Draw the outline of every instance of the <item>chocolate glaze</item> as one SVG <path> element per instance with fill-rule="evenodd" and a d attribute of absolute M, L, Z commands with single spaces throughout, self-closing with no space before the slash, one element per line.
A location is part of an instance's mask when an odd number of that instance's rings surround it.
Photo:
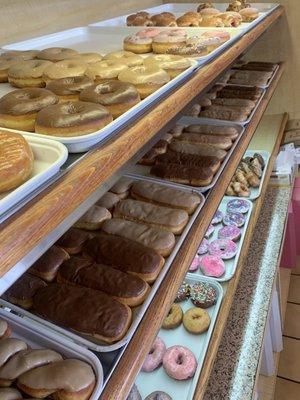
<path fill-rule="evenodd" d="M 21 89 L 15 90 L 7 94 L 0 99 L 0 114 L 18 115 L 22 115 L 26 114 L 35 113 L 48 106 L 58 103 L 59 99 L 56 95 L 48 90 L 40 88 L 29 88 L 25 89 Z"/>
<path fill-rule="evenodd" d="M 226 150 L 218 149 L 211 145 L 190 143 L 178 141 L 177 139 L 171 142 L 170 146 L 169 146 L 171 150 L 182 153 L 189 154 L 193 154 L 203 156 L 213 156 L 218 158 L 221 160 L 225 158 L 227 154 Z"/>
<path fill-rule="evenodd" d="M 39 258 L 32 266 L 29 271 L 33 274 L 41 272 L 46 274 L 49 273 L 56 275 L 57 271 L 61 265 L 65 260 L 69 258 L 68 254 L 62 249 L 59 247 L 54 245 Z"/>
<path fill-rule="evenodd" d="M 157 176 L 161 178 L 168 179 L 176 179 L 199 180 L 207 180 L 213 176 L 212 170 L 208 167 L 204 167 L 200 168 L 201 167 L 197 166 L 198 167 L 175 164 L 170 164 L 164 165 L 160 164 L 152 167 L 150 171 L 152 175 Z"/>
<path fill-rule="evenodd" d="M 72 257 L 72 258 L 64 262 L 59 272 L 59 278 L 61 278 L 68 283 L 86 287 L 102 291 L 108 294 L 116 297 L 125 298 L 137 297 L 143 295 L 147 289 L 147 284 L 140 278 L 131 274 L 128 274 L 109 266 L 102 264 L 97 264 L 92 261 L 77 257 Z"/>
<path fill-rule="evenodd" d="M 62 235 L 58 241 L 55 243 L 60 246 L 64 248 L 81 248 L 85 242 L 89 239 L 90 236 L 89 233 L 83 230 L 76 228 L 70 228 L 66 233 Z"/>
<path fill-rule="evenodd" d="M 183 132 L 181 136 L 176 139 L 180 141 L 193 142 L 215 145 L 216 146 L 221 145 L 225 145 L 226 149 L 227 148 L 231 147 L 232 143 L 231 139 L 227 137 L 223 136 L 207 135 L 199 133 L 191 132 Z"/>
<path fill-rule="evenodd" d="M 38 289 L 48 286 L 44 281 L 37 277 L 25 273 L 5 292 L 4 297 L 8 299 L 8 301 L 13 301 L 13 299 L 24 300 L 29 300 L 33 298 Z"/>
<path fill-rule="evenodd" d="M 200 156 L 196 154 L 191 154 L 181 153 L 169 150 L 167 153 L 160 155 L 156 158 L 156 164 L 176 164 L 194 167 L 203 167 L 214 168 L 220 164 L 220 160 L 216 157 L 212 156 Z"/>
<path fill-rule="evenodd" d="M 123 336 L 126 332 L 127 327 L 131 314 L 130 309 L 113 298 L 102 292 L 83 287 L 78 287 L 55 283 L 39 290 L 35 296 L 33 308 L 37 314 L 53 322 L 58 324 L 85 334 L 103 336 L 112 339 L 119 336 Z"/>
<path fill-rule="evenodd" d="M 51 81 L 47 84 L 46 88 L 51 91 L 57 95 L 70 95 L 79 94 L 85 89 L 93 85 L 93 80 L 85 76 L 78 76 L 74 77 L 71 77 L 63 78 Z"/>
<path fill-rule="evenodd" d="M 185 132 L 193 132 L 205 134 L 211 134 L 230 135 L 236 134 L 238 133 L 237 128 L 232 126 L 212 125 L 204 125 L 196 124 L 194 125 L 190 125 L 185 128 L 184 129 Z"/>
<path fill-rule="evenodd" d="M 150 274 L 160 270 L 163 263 L 163 258 L 155 251 L 143 245 L 128 239 L 103 233 L 100 233 L 98 236 L 91 239 L 84 245 L 84 251 L 96 261 L 102 263 L 114 266 L 118 269 L 125 272 L 130 272 L 140 274 Z"/>

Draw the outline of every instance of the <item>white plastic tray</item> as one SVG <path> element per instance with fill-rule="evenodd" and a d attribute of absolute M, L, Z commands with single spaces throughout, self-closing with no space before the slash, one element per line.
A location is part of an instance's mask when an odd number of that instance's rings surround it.
<path fill-rule="evenodd" d="M 135 177 L 140 176 L 152 181 L 158 182 L 162 182 L 169 186 L 175 187 L 188 188 L 192 189 L 196 192 L 203 193 L 207 191 L 213 187 L 216 183 L 230 158 L 241 137 L 243 133 L 245 128 L 240 124 L 228 121 L 215 120 L 209 119 L 189 117 L 183 117 L 177 122 L 183 125 L 202 124 L 230 126 L 233 126 L 237 128 L 239 132 L 239 136 L 233 143 L 232 147 L 227 153 L 227 155 L 221 164 L 220 168 L 214 176 L 212 181 L 209 185 L 201 187 L 197 187 L 176 183 L 163 179 L 154 176 L 150 174 L 151 166 L 148 166 L 137 164 L 133 166 L 129 169 L 129 175 Z"/>
<path fill-rule="evenodd" d="M 46 181 L 52 176 L 56 174 L 67 159 L 68 153 L 67 148 L 59 142 L 42 137 L 37 137 L 33 134 L 24 134 L 24 132 L 19 132 L 23 135 L 30 145 L 34 155 L 34 168 L 31 177 L 24 183 L 15 189 L 4 193 L 0 194 L 0 216 L 13 206 Z M 16 132 L 18 131 L 0 128 L 3 130 L 11 132 Z"/>
<path fill-rule="evenodd" d="M 60 327 L 23 309 L 1 299 L 0 298 L 0 303 L 22 315 L 24 315 L 33 320 L 71 339 L 76 343 L 98 352 L 110 352 L 118 349 L 127 344 L 132 337 L 139 324 L 159 287 L 165 276 L 170 268 L 173 261 L 183 242 L 205 202 L 205 197 L 201 194 L 199 194 L 202 199 L 201 203 L 190 217 L 189 221 L 181 235 L 175 236 L 176 240 L 176 244 L 170 256 L 166 258 L 166 261 L 158 277 L 152 286 L 147 298 L 141 306 L 133 309 L 133 321 L 128 331 L 122 340 L 110 345 L 96 343 L 79 335 L 69 330 Z M 188 192 L 193 192 L 193 190 L 189 188 L 183 188 Z M 143 180 L 143 178 L 133 178 L 133 180 Z M 163 182 L 162 185 L 166 185 Z"/>
<path fill-rule="evenodd" d="M 234 276 L 238 263 L 240 254 L 245 236 L 252 211 L 253 207 L 253 203 L 247 199 L 243 199 L 248 202 L 250 207 L 248 213 L 244 214 L 246 218 L 245 223 L 241 228 L 241 235 L 240 239 L 236 242 L 238 249 L 237 253 L 233 259 L 227 260 L 223 260 L 225 264 L 225 272 L 223 276 L 219 278 L 210 277 L 210 279 L 220 282 L 228 281 Z M 218 209 L 224 213 L 226 213 L 227 203 L 231 200 L 237 197 L 233 197 L 225 196 L 222 200 Z M 214 225 L 215 229 L 211 237 L 208 239 L 210 243 L 214 240 L 218 238 L 218 231 L 224 226 L 222 222 Z M 194 272 L 190 272 L 186 275 L 191 276 L 197 275 L 204 276 L 199 268 Z"/>
<path fill-rule="evenodd" d="M 103 372 L 101 364 L 98 358 L 91 352 L 82 347 L 78 346 L 71 342 L 55 334 L 32 322 L 17 316 L 3 309 L 0 309 L 0 317 L 7 321 L 12 330 L 12 334 L 11 336 L 25 341 L 33 349 L 45 348 L 53 350 L 66 357 L 79 359 L 88 363 L 93 368 L 97 380 L 95 388 L 89 400 L 98 400 L 102 390 L 103 384 Z"/>
<path fill-rule="evenodd" d="M 199 282 L 208 282 L 216 288 L 218 297 L 215 305 L 206 309 L 211 318 L 211 323 L 208 330 L 202 334 L 196 335 L 189 333 L 182 324 L 177 328 L 170 330 L 161 329 L 157 335 L 165 342 L 167 348 L 176 345 L 181 345 L 190 349 L 194 354 L 198 363 L 194 377 L 192 379 L 181 381 L 176 380 L 169 377 L 162 366 L 151 372 L 145 372 L 141 371 L 137 377 L 136 383 L 143 399 L 152 392 L 158 390 L 166 392 L 175 400 L 179 399 L 192 400 L 194 393 L 202 368 L 219 310 L 222 301 L 223 293 L 222 287 L 216 282 L 212 281 L 207 278 L 196 276 L 187 276 L 185 281 L 191 284 Z M 194 306 L 190 299 L 178 303 L 182 308 L 184 312 Z"/>

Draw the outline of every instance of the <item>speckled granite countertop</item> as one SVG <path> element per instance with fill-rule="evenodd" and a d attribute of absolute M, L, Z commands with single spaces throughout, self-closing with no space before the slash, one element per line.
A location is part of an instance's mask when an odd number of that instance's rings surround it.
<path fill-rule="evenodd" d="M 230 312 L 207 389 L 204 400 L 252 400 L 255 381 L 265 327 L 274 280 L 276 275 L 277 263 L 280 253 L 282 238 L 285 227 L 287 212 L 292 188 L 269 187 L 266 193 L 263 205 L 254 232 L 248 254 L 249 256 L 243 268 L 238 286 Z"/>

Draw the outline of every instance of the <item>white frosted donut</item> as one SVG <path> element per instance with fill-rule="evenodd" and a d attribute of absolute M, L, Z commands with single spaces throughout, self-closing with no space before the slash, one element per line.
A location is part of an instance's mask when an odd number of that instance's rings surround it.
<path fill-rule="evenodd" d="M 170 79 L 167 73 L 162 69 L 155 65 L 151 66 L 139 66 L 128 69 L 119 74 L 118 78 L 120 81 L 132 83 L 133 85 L 146 84 L 162 85 L 168 82 Z"/>
<path fill-rule="evenodd" d="M 143 63 L 143 58 L 140 56 L 132 52 L 128 51 L 117 51 L 119 52 L 115 52 L 109 53 L 104 56 L 104 60 L 107 60 L 118 61 L 123 63 L 129 67 L 131 67 L 144 64 Z"/>
<path fill-rule="evenodd" d="M 153 55 L 148 57 L 144 59 L 144 65 L 148 66 L 156 65 L 163 69 L 167 70 L 170 69 L 176 69 L 183 70 L 189 68 L 191 65 L 191 61 L 187 58 L 185 58 L 181 56 L 176 55 L 156 54 L 158 55 Z"/>

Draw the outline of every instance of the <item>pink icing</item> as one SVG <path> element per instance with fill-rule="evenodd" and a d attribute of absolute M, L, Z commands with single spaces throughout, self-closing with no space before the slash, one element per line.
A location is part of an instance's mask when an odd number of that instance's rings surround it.
<path fill-rule="evenodd" d="M 225 226 L 219 230 L 218 234 L 218 238 L 221 239 L 228 239 L 233 241 L 237 241 L 240 237 L 241 231 L 237 226 L 232 225 L 230 226 Z"/>
<path fill-rule="evenodd" d="M 131 36 L 127 36 L 124 40 L 125 43 L 142 44 L 150 44 L 152 43 L 152 39 L 147 37 L 140 37 L 136 35 L 129 35 Z"/>
<path fill-rule="evenodd" d="M 183 346 L 173 346 L 168 348 L 163 358 L 163 366 L 167 374 L 172 378 L 178 380 L 185 380 L 190 378 L 194 376 L 197 366 L 197 362 L 195 357 L 193 353 L 187 348 Z"/>
<path fill-rule="evenodd" d="M 144 29 L 136 33 L 136 37 L 137 36 L 144 38 L 152 38 L 159 34 L 162 30 L 163 29 L 155 28 L 150 28 L 148 29 Z"/>
<path fill-rule="evenodd" d="M 225 265 L 222 259 L 218 257 L 210 255 L 206 255 L 201 258 L 200 263 L 200 268 L 204 275 L 214 277 L 221 277 L 225 272 Z"/>
<path fill-rule="evenodd" d="M 146 358 L 142 367 L 142 371 L 146 372 L 150 372 L 154 370 L 160 366 L 162 362 L 163 358 L 164 355 L 166 351 L 166 347 L 165 344 L 161 338 L 157 337 L 156 338 L 153 344 L 149 353 Z"/>
<path fill-rule="evenodd" d="M 204 238 L 201 243 L 197 251 L 198 254 L 201 255 L 202 255 L 208 252 L 208 247 L 209 243 L 207 239 Z"/>
<path fill-rule="evenodd" d="M 224 239 L 217 239 L 210 243 L 208 250 L 210 254 L 217 257 L 221 257 L 223 259 L 229 259 L 234 257 L 237 252 L 237 245 L 232 240 Z"/>
<path fill-rule="evenodd" d="M 223 30 L 211 30 L 213 31 L 208 31 L 204 32 L 201 36 L 209 38 L 214 37 L 219 38 L 221 41 L 223 43 L 230 39 L 230 35 L 227 31 Z"/>
<path fill-rule="evenodd" d="M 197 255 L 196 255 L 189 268 L 190 269 L 188 270 L 193 272 L 197 270 L 199 266 L 200 261 L 200 257 Z"/>

